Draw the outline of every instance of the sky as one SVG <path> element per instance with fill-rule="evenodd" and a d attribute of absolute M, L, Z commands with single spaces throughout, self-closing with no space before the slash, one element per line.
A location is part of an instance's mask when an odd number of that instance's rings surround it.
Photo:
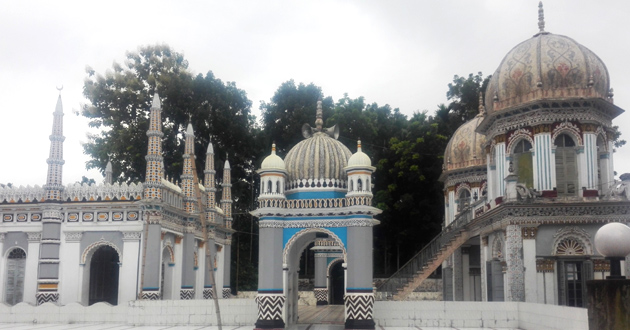
<path fill-rule="evenodd" d="M 140 45 L 167 44 L 185 56 L 193 73 L 213 72 L 221 80 L 235 82 L 253 102 L 252 112 L 259 114 L 259 103 L 270 99 L 281 83 L 288 80 L 321 86 L 324 94 L 340 100 L 346 92 L 352 99 L 363 95 L 368 103 L 388 104 L 409 116 L 418 111 L 434 111 L 439 103 L 446 103 L 447 84 L 457 75 L 481 72 L 486 76 L 493 73 L 509 50 L 538 32 L 538 0 L 531 0 L 351 1 L 283 1 L 229 0 L 172 1 L 166 0 L 138 1 L 10 1 L 3 1 L 0 15 L 0 182 L 27 186 L 45 184 L 53 115 L 60 86 L 64 110 L 64 184 L 80 181 L 83 175 L 102 183 L 102 174 L 95 170 L 87 171 L 81 143 L 87 140 L 87 120 L 77 115 L 81 105 L 87 102 L 82 93 L 86 65 L 103 74 L 111 68 L 114 61 L 123 62 L 126 51 L 136 51 Z M 546 31 L 571 37 L 597 54 L 607 66 L 615 93 L 615 104 L 630 111 L 630 66 L 627 62 L 630 51 L 630 1 L 550 0 L 544 2 Z M 616 173 L 630 172 L 630 145 L 617 150 L 614 159 Z M 624 113 L 615 120 L 624 138 L 630 141 L 630 114 Z"/>

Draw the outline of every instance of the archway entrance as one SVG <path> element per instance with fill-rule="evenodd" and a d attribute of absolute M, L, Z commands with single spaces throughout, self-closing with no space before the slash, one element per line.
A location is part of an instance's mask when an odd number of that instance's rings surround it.
<path fill-rule="evenodd" d="M 343 305 L 344 303 L 343 299 L 345 292 L 345 274 L 341 260 L 332 265 L 329 276 L 330 290 L 330 299 L 329 301 L 331 305 Z"/>
<path fill-rule="evenodd" d="M 166 300 L 172 299 L 173 281 L 174 257 L 170 247 L 168 246 L 163 249 L 161 269 L 161 277 L 160 289 L 161 299 Z"/>
<path fill-rule="evenodd" d="M 90 262 L 89 300 L 89 305 L 99 302 L 107 302 L 113 305 L 117 305 L 118 297 L 119 273 L 120 266 L 119 263 L 119 256 L 116 250 L 109 246 L 105 245 L 98 248 L 94 253 Z"/>
<path fill-rule="evenodd" d="M 24 288 L 24 280 L 26 257 L 25 251 L 19 248 L 15 248 L 9 252 L 7 260 L 6 289 L 5 302 L 10 305 L 14 305 L 22 301 Z"/>
<path fill-rule="evenodd" d="M 298 300 L 299 302 L 298 282 L 300 259 L 305 249 L 318 238 L 325 236 L 337 242 L 337 245 L 341 248 L 344 258 L 340 259 L 345 261 L 346 252 L 345 247 L 340 238 L 331 231 L 324 228 L 309 228 L 295 233 L 288 241 L 284 250 L 283 256 L 284 266 L 283 273 L 284 291 L 286 295 L 286 300 L 283 312 L 283 318 L 287 327 L 299 322 L 299 313 Z"/>

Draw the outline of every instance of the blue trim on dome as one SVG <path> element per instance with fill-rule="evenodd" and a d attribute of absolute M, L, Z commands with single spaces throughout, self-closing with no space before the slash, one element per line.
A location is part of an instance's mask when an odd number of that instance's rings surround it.
<path fill-rule="evenodd" d="M 334 191 L 312 191 L 308 192 L 295 192 L 286 194 L 286 198 L 290 200 L 299 199 L 311 199 L 334 198 L 343 198 L 346 196 L 346 192 Z"/>

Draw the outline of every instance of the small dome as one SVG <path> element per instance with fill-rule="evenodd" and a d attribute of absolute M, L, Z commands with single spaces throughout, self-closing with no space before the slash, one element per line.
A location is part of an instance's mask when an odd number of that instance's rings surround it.
<path fill-rule="evenodd" d="M 589 98 L 598 98 L 607 99 L 609 91 L 609 76 L 606 66 L 600 58 L 587 48 L 568 37 L 542 31 L 513 48 L 504 58 L 490 80 L 485 97 L 485 106 L 489 116 L 499 111 L 534 101 L 549 99 Z"/>
<path fill-rule="evenodd" d="M 476 132 L 476 128 L 483 119 L 483 116 L 478 116 L 461 125 L 455 132 L 451 138 L 446 148 L 444 156 L 444 172 L 456 170 L 471 167 L 482 166 L 486 166 L 486 158 L 484 152 L 484 147 L 486 140 L 486 136 Z"/>
<path fill-rule="evenodd" d="M 359 139 L 358 144 L 357 152 L 352 155 L 348 161 L 348 167 L 356 167 L 354 166 L 360 167 L 371 166 L 371 160 L 368 155 L 362 152 L 361 143 Z"/>
<path fill-rule="evenodd" d="M 272 150 L 271 155 L 267 156 L 263 161 L 261 165 L 261 170 L 270 169 L 279 169 L 284 170 L 286 169 L 284 160 L 280 157 L 276 155 L 276 147 L 275 143 L 273 144 L 272 145 Z"/>
<path fill-rule="evenodd" d="M 327 179 L 346 180 L 347 177 L 343 168 L 347 166 L 348 160 L 352 154 L 347 147 L 324 132 L 316 132 L 311 136 L 295 145 L 287 154 L 285 158 L 285 162 L 288 173 L 288 180 L 291 182 L 296 180 L 309 179 L 315 180 L 320 179 Z"/>

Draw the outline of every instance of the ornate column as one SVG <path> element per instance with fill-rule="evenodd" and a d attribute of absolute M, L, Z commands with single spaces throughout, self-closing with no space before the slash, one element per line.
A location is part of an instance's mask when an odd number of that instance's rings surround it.
<path fill-rule="evenodd" d="M 551 140 L 551 125 L 547 124 L 544 124 L 533 127 L 534 139 L 534 152 L 533 156 L 534 170 L 534 188 L 539 191 L 552 191 L 554 186 L 554 182 L 552 178 L 553 167 L 555 163 L 552 159 L 552 148 L 553 144 Z"/>
<path fill-rule="evenodd" d="M 470 247 L 460 247 L 461 252 L 462 262 L 462 301 L 469 301 L 474 300 L 474 295 L 471 296 L 470 287 Z"/>
<path fill-rule="evenodd" d="M 231 276 L 231 238 L 226 238 L 224 247 L 223 270 L 223 283 L 222 298 L 226 299 L 232 297 L 230 280 Z"/>
<path fill-rule="evenodd" d="M 537 259 L 536 262 L 537 279 L 540 281 L 537 287 L 538 293 L 538 303 L 547 304 L 557 304 L 554 298 L 556 290 L 555 291 L 554 269 L 555 261 L 552 259 Z"/>
<path fill-rule="evenodd" d="M 583 177 L 579 188 L 583 187 L 592 192 L 587 196 L 596 195 L 596 191 L 598 190 L 598 165 L 599 157 L 597 147 L 597 141 L 596 126 L 592 124 L 583 124 L 582 126 L 584 145 L 584 156 L 583 154 L 584 161 L 582 162 L 584 165 Z"/>
<path fill-rule="evenodd" d="M 453 301 L 463 301 L 463 273 L 462 256 L 462 252 L 460 247 L 454 251 L 453 256 Z"/>
<path fill-rule="evenodd" d="M 536 243 L 537 227 L 522 227 L 523 260 L 524 272 L 525 301 L 534 303 L 538 302 L 537 281 L 537 275 L 534 271 L 536 268 Z"/>
<path fill-rule="evenodd" d="M 129 301 L 135 300 L 137 296 L 138 270 L 138 266 L 140 259 L 139 250 L 140 252 L 140 243 L 142 232 L 138 231 L 122 231 L 123 247 L 123 252 L 119 277 L 119 283 L 118 304 L 123 305 Z"/>
<path fill-rule="evenodd" d="M 522 232 L 520 226 L 516 225 L 508 225 L 506 229 L 506 246 L 507 286 L 508 287 L 506 301 L 525 301 L 525 284 L 523 258 L 523 247 Z"/>
<path fill-rule="evenodd" d="M 283 242 L 283 233 L 282 228 L 275 226 L 275 221 L 261 218 L 259 235 L 259 264 L 258 293 L 256 299 L 258 307 L 258 318 L 255 324 L 255 329 L 276 329 L 285 327 L 285 323 L 282 317 L 283 310 L 286 299 L 283 289 L 283 264 L 282 260 Z"/>
<path fill-rule="evenodd" d="M 487 279 L 488 281 L 487 272 L 488 250 L 489 250 L 488 245 L 488 236 L 480 236 L 481 243 L 480 246 L 480 258 L 481 280 L 481 301 L 488 301 L 488 295 L 487 284 L 488 286 Z"/>
<path fill-rule="evenodd" d="M 495 172 L 496 170 L 496 195 L 495 199 L 505 195 L 505 182 L 504 180 L 507 175 L 506 160 L 506 152 L 505 135 L 499 135 L 494 138 L 496 144 L 494 146 L 495 154 L 495 158 L 494 162 L 496 167 Z"/>
<path fill-rule="evenodd" d="M 144 256 L 142 256 L 144 262 L 142 279 L 141 280 L 141 291 L 142 289 L 141 299 L 148 300 L 160 300 L 160 285 L 162 242 L 161 224 L 162 218 L 162 212 L 158 206 L 149 205 L 145 205 L 146 210 L 143 217 L 146 222 L 146 231 L 147 235 L 144 239 Z"/>
<path fill-rule="evenodd" d="M 316 299 L 316 305 L 327 305 L 328 303 L 327 271 L 327 254 L 323 251 L 317 251 L 316 249 L 314 259 L 314 271 L 315 275 L 314 284 L 314 295 Z"/>
<path fill-rule="evenodd" d="M 375 324 L 373 318 L 374 297 L 372 284 L 373 278 L 373 260 L 372 256 L 373 242 L 373 230 L 371 226 L 369 227 L 347 227 L 347 278 L 346 294 L 344 299 L 346 314 L 345 329 L 375 329 Z"/>
<path fill-rule="evenodd" d="M 186 226 L 182 245 L 183 251 L 182 276 L 180 294 L 180 300 L 190 300 L 194 298 L 195 292 L 194 288 L 195 278 L 195 264 L 196 242 L 194 235 L 194 225 L 190 218 Z"/>
<path fill-rule="evenodd" d="M 448 204 L 447 202 L 448 208 L 448 214 L 447 221 L 446 225 L 448 226 L 454 219 L 456 214 L 456 208 L 457 206 L 455 202 L 455 186 L 451 186 L 447 188 L 448 194 Z"/>
<path fill-rule="evenodd" d="M 59 267 L 60 231 L 62 219 L 61 206 L 56 203 L 50 203 L 45 205 L 42 220 L 42 228 L 40 249 L 37 298 L 37 304 L 40 305 L 46 302 L 58 303 L 59 299 L 59 293 L 58 289 L 59 281 Z"/>

